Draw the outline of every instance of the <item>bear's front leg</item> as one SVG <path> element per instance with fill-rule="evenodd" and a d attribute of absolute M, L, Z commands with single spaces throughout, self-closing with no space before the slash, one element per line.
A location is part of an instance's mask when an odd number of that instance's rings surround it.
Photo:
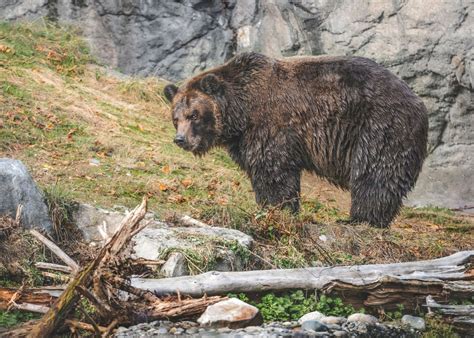
<path fill-rule="evenodd" d="M 276 162 L 272 163 L 266 162 L 252 168 L 250 175 L 252 184 L 256 197 L 256 201 L 259 205 L 264 206 L 270 205 L 288 209 L 294 213 L 299 211 L 300 190 L 301 170 L 281 163 Z"/>

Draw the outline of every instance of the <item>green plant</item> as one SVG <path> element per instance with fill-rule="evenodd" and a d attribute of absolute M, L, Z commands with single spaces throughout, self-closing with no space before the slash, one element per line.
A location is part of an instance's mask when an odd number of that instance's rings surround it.
<path fill-rule="evenodd" d="M 441 317 L 437 316 L 432 317 L 425 317 L 427 330 L 423 334 L 422 338 L 456 338 L 460 336 L 455 332 L 452 326 L 444 322 Z"/>
<path fill-rule="evenodd" d="M 67 231 L 64 231 L 64 225 L 72 219 L 72 213 L 74 206 L 70 193 L 63 188 L 59 184 L 55 184 L 46 188 L 44 192 L 50 215 L 56 235 L 56 237 L 61 239 L 67 235 Z"/>
<path fill-rule="evenodd" d="M 278 296 L 273 293 L 269 293 L 261 297 L 259 301 L 250 301 L 250 303 L 259 309 L 265 321 L 280 321 L 297 320 L 302 316 L 307 313 L 315 311 L 320 311 L 326 315 L 343 316 L 348 316 L 356 311 L 351 305 L 345 305 L 340 298 L 331 297 L 323 295 L 318 298 L 314 295 L 307 296 L 301 289 L 282 296 Z M 227 296 L 238 298 L 249 303 L 249 297 L 242 293 L 237 295 L 231 294 Z"/>
<path fill-rule="evenodd" d="M 404 305 L 402 304 L 397 304 L 397 310 L 390 312 L 385 312 L 385 317 L 388 317 L 386 318 L 393 321 L 400 320 L 402 318 L 404 310 Z"/>
<path fill-rule="evenodd" d="M 314 310 L 318 311 L 326 315 L 339 316 L 347 316 L 351 314 L 357 312 L 352 305 L 346 305 L 342 302 L 341 298 L 335 297 L 330 297 L 325 295 L 321 295 L 318 300 L 318 301 Z M 365 312 L 362 308 L 359 312 Z"/>
<path fill-rule="evenodd" d="M 42 316 L 39 314 L 26 312 L 14 310 L 10 311 L 0 310 L 0 327 L 7 328 L 9 328 L 24 322 L 31 320 L 40 318 Z"/>

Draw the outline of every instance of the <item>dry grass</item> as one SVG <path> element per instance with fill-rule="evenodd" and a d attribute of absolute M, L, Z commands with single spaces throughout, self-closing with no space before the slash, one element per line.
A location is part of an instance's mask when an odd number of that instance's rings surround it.
<path fill-rule="evenodd" d="M 144 195 L 150 196 L 150 208 L 165 219 L 176 213 L 186 213 L 215 225 L 240 229 L 257 238 L 255 265 L 285 267 L 331 264 L 345 264 L 400 261 L 438 257 L 460 250 L 474 248 L 473 218 L 458 216 L 446 210 L 430 209 L 416 210 L 407 207 L 389 230 L 375 229 L 364 225 L 352 226 L 337 224 L 338 219 L 348 217 L 349 195 L 306 174 L 303 182 L 302 214 L 296 217 L 276 210 L 261 211 L 256 205 L 249 181 L 222 150 L 216 149 L 203 158 L 196 158 L 174 146 L 172 140 L 174 130 L 169 117 L 169 108 L 160 95 L 165 82 L 155 79 L 142 79 L 117 76 L 93 63 L 81 41 L 70 31 L 49 26 L 15 26 L 1 24 L 0 32 L 0 59 L 0 156 L 18 158 L 28 166 L 34 177 L 45 190 L 60 186 L 70 199 L 95 204 L 107 208 L 115 205 L 136 206 Z"/>

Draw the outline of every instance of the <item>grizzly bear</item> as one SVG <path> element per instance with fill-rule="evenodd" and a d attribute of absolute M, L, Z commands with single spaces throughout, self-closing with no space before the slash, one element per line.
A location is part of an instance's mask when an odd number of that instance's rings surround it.
<path fill-rule="evenodd" d="M 172 103 L 172 120 L 177 131 L 174 143 L 200 157 L 215 145 L 225 147 L 233 160 L 249 175 L 258 204 L 288 207 L 295 212 L 299 211 L 300 182 L 303 169 L 312 172 L 339 187 L 350 190 L 352 201 L 350 213 L 352 222 L 365 222 L 378 227 L 388 227 L 401 208 L 402 200 L 415 184 L 427 152 L 427 134 L 428 126 L 427 111 L 423 103 L 406 84 L 382 66 L 366 58 L 319 56 L 274 59 L 261 54 L 251 52 L 238 55 L 222 65 L 189 79 L 179 87 L 167 85 L 164 90 L 165 97 Z"/>

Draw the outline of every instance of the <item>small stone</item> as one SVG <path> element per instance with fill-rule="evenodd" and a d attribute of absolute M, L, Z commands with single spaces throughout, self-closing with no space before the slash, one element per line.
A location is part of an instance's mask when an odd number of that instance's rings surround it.
<path fill-rule="evenodd" d="M 341 330 L 341 326 L 337 324 L 328 324 L 322 323 L 326 325 L 328 329 L 334 331 Z"/>
<path fill-rule="evenodd" d="M 177 329 L 178 328 L 172 327 L 169 331 L 170 334 L 175 334 L 175 333 Z"/>
<path fill-rule="evenodd" d="M 182 328 L 176 328 L 175 333 L 173 334 L 178 335 L 184 333 L 185 330 Z"/>
<path fill-rule="evenodd" d="M 166 334 L 168 333 L 168 329 L 164 327 L 160 327 L 156 330 L 158 334 Z"/>
<path fill-rule="evenodd" d="M 198 323 L 204 326 L 224 326 L 232 328 L 238 328 L 253 325 L 260 325 L 264 322 L 258 308 L 257 308 L 242 301 L 236 298 L 233 298 L 219 302 L 208 307 L 198 320 Z"/>
<path fill-rule="evenodd" d="M 302 323 L 301 328 L 303 330 L 322 331 L 326 331 L 328 330 L 327 326 L 319 321 L 315 320 L 307 320 Z"/>
<path fill-rule="evenodd" d="M 346 331 L 338 330 L 339 331 L 334 331 L 333 333 L 334 337 L 347 337 L 349 335 Z"/>
<path fill-rule="evenodd" d="M 328 317 L 323 317 L 320 321 L 321 323 L 326 324 L 335 324 L 340 325 L 347 321 L 348 320 L 344 317 L 330 316 L 326 316 Z"/>
<path fill-rule="evenodd" d="M 178 323 L 181 328 L 187 329 L 192 327 L 196 327 L 198 324 L 196 322 L 190 321 L 182 321 Z"/>
<path fill-rule="evenodd" d="M 298 322 L 300 325 L 304 322 L 310 320 L 314 320 L 318 321 L 325 317 L 325 315 L 317 311 L 315 311 L 306 314 L 299 319 Z"/>
<path fill-rule="evenodd" d="M 232 331 L 233 330 L 227 327 L 223 327 L 225 328 L 220 328 L 216 331 L 219 333 L 228 333 Z"/>
<path fill-rule="evenodd" d="M 178 252 L 174 252 L 169 255 L 165 264 L 161 267 L 161 272 L 164 276 L 169 278 L 173 277 L 177 277 L 184 276 L 189 274 L 187 264 L 186 258 L 182 253 Z"/>
<path fill-rule="evenodd" d="M 100 164 L 100 160 L 93 158 L 89 160 L 89 164 L 92 166 L 99 166 Z"/>
<path fill-rule="evenodd" d="M 249 326 L 245 328 L 245 331 L 248 332 L 256 332 L 260 330 L 261 328 L 258 326 Z"/>
<path fill-rule="evenodd" d="M 401 320 L 403 324 L 407 325 L 411 327 L 416 330 L 423 331 L 427 328 L 426 327 L 425 321 L 423 318 L 409 315 L 404 315 Z"/>
<path fill-rule="evenodd" d="M 368 324 L 376 324 L 378 321 L 379 320 L 375 317 L 371 315 L 360 313 L 357 313 L 350 315 L 347 319 L 348 322 L 360 322 Z"/>
<path fill-rule="evenodd" d="M 198 328 L 192 327 L 186 330 L 187 335 L 188 334 L 194 334 L 198 332 Z"/>

